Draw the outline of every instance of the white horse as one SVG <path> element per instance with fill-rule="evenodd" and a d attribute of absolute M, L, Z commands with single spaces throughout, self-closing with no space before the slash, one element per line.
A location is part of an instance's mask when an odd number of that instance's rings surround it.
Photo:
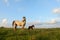
<path fill-rule="evenodd" d="M 14 29 L 15 31 L 17 26 L 21 26 L 23 30 L 26 24 L 26 18 L 24 16 L 22 21 L 16 20 L 15 19 L 12 23 L 12 26 L 14 26 Z"/>

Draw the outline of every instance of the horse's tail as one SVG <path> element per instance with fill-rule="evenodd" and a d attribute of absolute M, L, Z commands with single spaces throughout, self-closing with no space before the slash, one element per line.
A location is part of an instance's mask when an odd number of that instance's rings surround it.
<path fill-rule="evenodd" d="M 13 21 L 12 24 L 13 27 L 15 22 L 15 21 Z"/>

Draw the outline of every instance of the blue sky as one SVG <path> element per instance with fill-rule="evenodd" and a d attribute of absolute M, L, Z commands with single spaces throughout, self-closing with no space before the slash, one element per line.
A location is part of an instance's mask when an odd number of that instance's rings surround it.
<path fill-rule="evenodd" d="M 6 21 L 8 23 L 12 23 L 13 20 L 22 20 L 22 18 L 24 15 L 27 19 L 27 23 L 31 23 L 29 22 L 33 23 L 31 22 L 36 23 L 40 23 L 38 22 L 43 23 L 41 22 L 45 23 L 49 22 L 47 23 L 51 22 L 55 22 L 60 20 L 59 17 L 60 19 L 59 14 L 60 16 L 60 0 L 0 0 L 0 26 L 3 21 L 5 22 Z"/>

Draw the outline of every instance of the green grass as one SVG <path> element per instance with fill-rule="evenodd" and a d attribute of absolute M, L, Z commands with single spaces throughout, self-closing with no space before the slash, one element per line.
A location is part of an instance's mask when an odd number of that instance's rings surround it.
<path fill-rule="evenodd" d="M 31 30 L 23 29 L 25 30 L 19 29 L 16 30 L 18 31 L 15 31 L 11 28 L 0 28 L 0 40 L 60 40 L 60 28 L 56 28 L 48 29 L 37 29 Z"/>

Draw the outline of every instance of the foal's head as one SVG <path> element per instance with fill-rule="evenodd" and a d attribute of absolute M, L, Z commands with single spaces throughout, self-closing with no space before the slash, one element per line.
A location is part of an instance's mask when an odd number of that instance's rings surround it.
<path fill-rule="evenodd" d="M 34 27 L 34 25 L 31 26 Z"/>

